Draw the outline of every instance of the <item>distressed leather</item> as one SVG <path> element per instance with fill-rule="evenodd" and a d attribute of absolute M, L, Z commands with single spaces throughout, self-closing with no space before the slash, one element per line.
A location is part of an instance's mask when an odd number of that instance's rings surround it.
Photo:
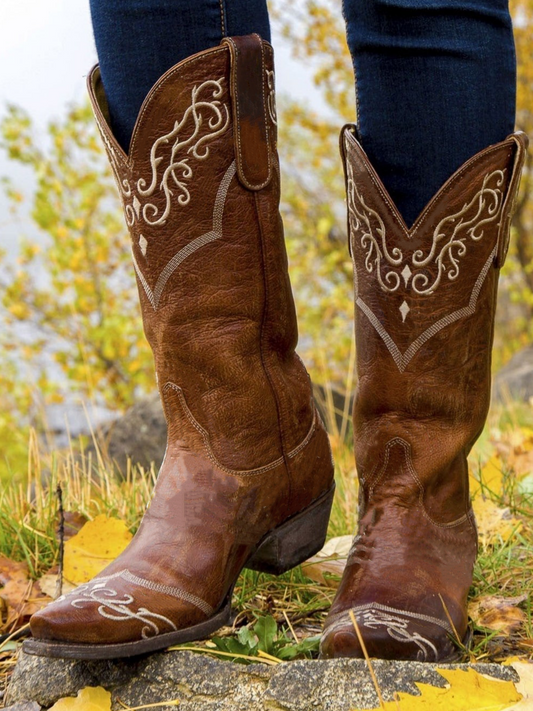
<path fill-rule="evenodd" d="M 348 611 L 352 610 L 370 656 L 436 662 L 452 658 L 458 650 L 453 638 L 464 639 L 467 631 L 467 597 L 477 550 L 476 526 L 469 498 L 467 455 L 483 428 L 489 406 L 491 353 L 498 275 L 507 247 L 510 217 L 527 145 L 525 134 L 517 133 L 477 154 L 450 177 L 409 230 L 358 142 L 355 126 L 346 126 L 340 138 L 345 167 L 350 245 L 354 269 L 358 385 L 354 405 L 355 456 L 360 484 L 359 526 L 337 594 L 325 624 L 321 645 L 322 657 L 364 656 Z"/>
<path fill-rule="evenodd" d="M 218 47 L 193 56 L 173 67 L 154 85 L 139 114 L 128 156 L 121 150 L 108 126 L 106 104 L 98 66 L 89 74 L 89 92 L 96 117 L 118 185 L 130 234 L 145 332 L 153 350 L 158 383 L 168 425 L 168 446 L 151 502 L 138 531 L 125 552 L 88 584 L 80 587 L 33 616 L 30 627 L 35 638 L 78 643 L 123 643 L 182 629 L 206 621 L 228 600 L 238 575 L 264 536 L 295 514 L 305 509 L 332 486 L 333 468 L 327 435 L 313 404 L 309 377 L 295 350 L 298 334 L 279 210 L 279 166 L 277 157 L 272 48 L 256 36 L 230 39 Z M 240 58 L 250 67 L 248 82 Z"/>

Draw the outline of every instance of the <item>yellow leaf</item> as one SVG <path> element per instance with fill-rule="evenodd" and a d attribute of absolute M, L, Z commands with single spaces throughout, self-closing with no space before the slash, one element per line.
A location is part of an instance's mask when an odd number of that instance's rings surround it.
<path fill-rule="evenodd" d="M 490 545 L 498 541 L 500 537 L 504 542 L 508 541 L 513 534 L 521 529 L 522 525 L 521 521 L 511 516 L 509 509 L 499 507 L 487 498 L 477 497 L 473 502 L 473 509 L 475 514 L 479 535 L 481 545 L 485 546 Z"/>
<path fill-rule="evenodd" d="M 498 495 L 503 494 L 503 482 L 502 463 L 498 456 L 493 455 L 479 472 L 479 481 L 475 476 L 470 475 L 470 483 L 471 495 L 474 499 L 482 489 L 487 489 Z"/>
<path fill-rule="evenodd" d="M 516 671 L 520 678 L 520 680 L 516 685 L 517 689 L 522 696 L 522 700 L 510 707 L 505 709 L 505 711 L 531 711 L 533 708 L 533 662 L 516 661 L 511 664 L 512 668 Z"/>
<path fill-rule="evenodd" d="M 111 707 L 111 694 L 102 687 L 85 687 L 79 691 L 77 697 L 65 697 L 58 700 L 48 711 L 110 711 Z"/>
<path fill-rule="evenodd" d="M 522 697 L 512 682 L 498 680 L 484 676 L 471 668 L 466 671 L 458 670 L 436 669 L 447 680 L 448 684 L 445 688 L 440 688 L 424 683 L 415 683 L 422 695 L 416 696 L 403 692 L 398 693 L 399 702 L 394 701 L 386 702 L 383 709 L 373 709 L 373 711 L 415 711 L 427 709 L 429 711 L 504 711 L 510 705 L 519 701 Z"/>
<path fill-rule="evenodd" d="M 125 524 L 118 519 L 108 518 L 104 515 L 99 515 L 92 521 L 87 522 L 78 533 L 65 543 L 64 576 L 70 583 L 79 584 L 87 582 L 101 571 L 125 549 L 132 537 Z"/>

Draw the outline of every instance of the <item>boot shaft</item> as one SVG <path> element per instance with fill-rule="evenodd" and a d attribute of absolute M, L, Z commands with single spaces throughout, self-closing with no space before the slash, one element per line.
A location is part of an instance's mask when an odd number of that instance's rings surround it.
<path fill-rule="evenodd" d="M 106 121 L 106 104 L 98 68 L 92 71 L 88 84 L 95 114 L 118 185 L 132 241 L 132 255 L 138 283 L 145 332 L 154 352 L 156 371 L 171 430 L 176 418 L 169 416 L 175 399 L 167 397 L 169 383 L 181 390 L 193 417 L 212 436 L 211 444 L 218 459 L 233 469 L 253 468 L 300 444 L 314 421 L 308 377 L 295 352 L 297 329 L 279 209 L 279 164 L 276 149 L 276 120 L 272 47 L 255 36 L 226 39 L 222 45 L 187 59 L 166 73 L 147 96 L 135 126 L 128 156 L 119 148 Z M 257 401 L 263 404 L 258 414 Z"/>
<path fill-rule="evenodd" d="M 358 381 L 354 410 L 356 458 L 365 499 L 392 490 L 415 504 L 422 488 L 428 505 L 442 521 L 456 520 L 469 509 L 466 456 L 483 428 L 489 404 L 491 352 L 498 275 L 507 251 L 510 217 L 528 141 L 520 132 L 472 157 L 446 183 L 408 229 L 357 140 L 354 126 L 343 129 L 341 146 L 345 163 L 350 247 L 354 263 L 355 305 Z"/>

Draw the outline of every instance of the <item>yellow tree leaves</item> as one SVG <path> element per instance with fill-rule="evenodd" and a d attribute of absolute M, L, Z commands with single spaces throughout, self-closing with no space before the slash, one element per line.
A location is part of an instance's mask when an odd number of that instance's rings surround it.
<path fill-rule="evenodd" d="M 79 584 L 87 582 L 101 571 L 125 549 L 132 537 L 125 524 L 119 520 L 101 515 L 86 523 L 80 531 L 65 543 L 64 572 L 65 577 L 70 583 Z"/>
<path fill-rule="evenodd" d="M 512 682 L 498 680 L 485 676 L 470 668 L 466 671 L 449 669 L 437 669 L 440 675 L 444 677 L 448 683 L 444 689 L 423 683 L 416 684 L 420 692 L 420 696 L 415 696 L 401 691 L 398 695 L 398 700 L 387 702 L 382 707 L 371 711 L 448 711 L 505 711 L 511 704 L 520 701 L 522 697 Z"/>

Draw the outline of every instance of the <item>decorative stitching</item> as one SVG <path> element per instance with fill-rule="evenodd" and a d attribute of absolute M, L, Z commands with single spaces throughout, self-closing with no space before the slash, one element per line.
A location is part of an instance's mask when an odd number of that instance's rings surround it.
<path fill-rule="evenodd" d="M 189 163 L 189 156 L 200 161 L 206 160 L 210 153 L 207 143 L 215 139 L 226 131 L 230 122 L 230 113 L 227 105 L 219 100 L 224 91 L 223 84 L 226 80 L 222 77 L 216 80 L 207 80 L 198 86 L 194 86 L 191 91 L 191 102 L 180 120 L 176 120 L 171 131 L 157 138 L 154 142 L 150 151 L 151 180 L 149 186 L 144 178 L 138 178 L 136 185 L 139 195 L 144 198 L 152 197 L 157 190 L 165 195 L 165 206 L 161 214 L 159 209 L 154 203 L 148 202 L 142 206 L 136 194 L 132 204 L 123 203 L 127 224 L 131 227 L 141 215 L 144 221 L 151 226 L 157 226 L 165 224 L 170 212 L 176 188 L 178 189 L 177 203 L 183 207 L 190 202 L 190 193 L 186 182 L 193 177 L 193 170 Z M 159 171 L 164 157 L 158 154 L 159 148 L 172 143 L 168 163 L 160 176 Z M 187 138 L 182 138 L 183 131 L 192 118 L 193 130 Z M 128 193 L 122 191 L 123 197 L 131 196 L 131 188 Z M 204 126 L 208 127 L 208 132 L 200 135 Z M 209 98 L 202 99 L 202 94 L 210 94 Z"/>
<path fill-rule="evenodd" d="M 203 600 L 195 595 L 177 587 L 165 585 L 141 578 L 133 574 L 127 569 L 122 572 L 120 577 L 136 585 L 158 592 L 186 601 L 202 610 L 208 617 L 212 615 L 214 611 L 213 607 Z"/>
<path fill-rule="evenodd" d="M 409 617 L 434 624 L 440 626 L 448 632 L 452 633 L 453 631 L 448 621 L 424 614 L 394 608 L 376 602 L 372 602 L 351 608 L 356 613 L 368 609 L 376 609 L 382 611 Z M 336 620 L 345 614 L 344 611 L 332 616 L 332 620 Z"/>
<path fill-rule="evenodd" d="M 426 216 L 444 197 L 473 165 L 482 158 L 489 156 L 493 153 L 501 150 L 502 144 L 497 144 L 488 148 L 483 151 L 481 157 L 478 153 L 470 159 L 455 173 L 452 176 L 442 189 L 438 191 L 415 221 L 410 229 L 408 228 L 402 216 L 394 203 L 390 197 L 383 189 L 381 182 L 377 176 L 373 167 L 355 139 L 350 131 L 344 131 L 345 148 L 347 153 L 354 152 L 356 153 L 361 152 L 363 162 L 367 170 L 368 175 L 382 198 L 396 218 L 397 223 L 408 238 L 412 239 L 420 227 L 423 223 Z M 510 149 L 507 156 L 511 155 Z"/>
<path fill-rule="evenodd" d="M 157 310 L 161 296 L 170 278 L 183 261 L 205 245 L 222 237 L 222 221 L 225 203 L 230 184 L 236 172 L 236 165 L 234 160 L 224 175 L 217 191 L 213 209 L 213 230 L 194 239 L 175 254 L 165 266 L 159 276 L 153 291 L 148 284 L 139 266 L 132 249 L 132 257 L 135 270 L 153 308 Z"/>
<path fill-rule="evenodd" d="M 225 14 L 224 4 L 224 0 L 219 0 L 220 9 L 221 21 L 221 31 L 222 37 L 226 37 L 227 35 L 226 19 Z"/>
<path fill-rule="evenodd" d="M 235 107 L 236 121 L 235 133 L 237 144 L 237 149 L 239 160 L 239 166 L 243 166 L 243 159 L 240 128 L 240 114 L 239 95 L 236 76 L 237 72 L 237 59 L 239 55 L 238 47 L 232 38 L 226 38 L 226 42 L 232 46 L 235 59 L 232 63 L 231 76 L 232 93 Z M 269 135 L 266 120 L 267 120 L 265 100 L 265 92 L 264 81 L 262 81 L 263 110 L 265 121 L 265 128 L 267 132 L 266 140 L 267 146 L 267 164 L 268 172 L 266 180 L 263 183 L 252 185 L 242 171 L 239 171 L 239 178 L 248 189 L 256 191 L 265 187 L 269 182 L 271 178 L 271 154 L 269 142 Z M 265 75 L 264 52 L 264 44 L 260 37 L 257 33 L 252 33 L 260 42 L 262 62 L 262 79 Z"/>
<path fill-rule="evenodd" d="M 273 124 L 277 126 L 277 113 L 275 101 L 275 74 L 273 70 L 267 70 L 266 72 L 268 88 L 269 88 L 269 94 L 267 100 L 267 105 L 270 118 Z"/>
<path fill-rule="evenodd" d="M 103 617 L 109 620 L 118 622 L 136 619 L 144 624 L 141 631 L 141 637 L 145 639 L 161 634 L 157 622 L 163 622 L 176 632 L 177 626 L 169 619 L 144 607 L 140 607 L 135 611 L 130 606 L 135 603 L 135 599 L 132 595 L 125 593 L 120 599 L 116 590 L 111 587 L 106 587 L 106 581 L 115 575 L 107 578 L 97 579 L 91 583 L 80 586 L 66 596 L 59 597 L 56 602 L 67 599 L 73 608 L 82 608 L 85 603 L 98 603 L 97 611 Z"/>
<path fill-rule="evenodd" d="M 369 502 L 376 488 L 386 471 L 388 466 L 390 451 L 395 445 L 401 446 L 404 451 L 405 459 L 408 470 L 419 490 L 419 504 L 426 519 L 433 525 L 439 528 L 446 529 L 454 528 L 462 524 L 469 519 L 469 511 L 456 520 L 448 523 L 440 523 L 436 521 L 427 513 L 424 502 L 424 487 L 413 465 L 411 454 L 411 446 L 407 441 L 400 437 L 395 437 L 387 442 L 385 446 L 384 461 L 380 471 L 375 480 L 371 482 L 369 489 Z"/>
<path fill-rule="evenodd" d="M 402 643 L 413 643 L 420 648 L 419 657 L 420 661 L 428 661 L 428 652 L 433 652 L 435 661 L 438 659 L 438 652 L 434 644 L 428 639 L 416 631 L 409 631 L 408 627 L 411 619 L 424 622 L 428 622 L 443 629 L 449 634 L 453 633 L 451 626 L 448 622 L 435 617 L 389 607 L 375 602 L 351 608 L 361 625 L 369 629 L 375 629 L 379 626 L 385 626 L 390 637 Z M 347 615 L 344 611 L 332 617 L 333 622 L 327 626 L 326 630 L 330 632 L 345 626 L 347 622 Z"/>
<path fill-rule="evenodd" d="M 356 303 L 367 317 L 384 342 L 395 362 L 400 372 L 403 373 L 409 363 L 423 345 L 441 330 L 452 323 L 472 315 L 475 313 L 480 292 L 483 284 L 496 255 L 498 246 L 496 245 L 482 269 L 472 291 L 468 306 L 458 310 L 444 317 L 432 325 L 410 344 L 406 351 L 402 354 L 393 339 L 375 315 L 362 298 L 357 297 Z"/>
<path fill-rule="evenodd" d="M 378 212 L 367 205 L 354 180 L 352 164 L 347 165 L 347 177 L 348 207 L 353 254 L 355 263 L 355 237 L 357 232 L 359 244 L 365 253 L 364 265 L 368 274 L 374 273 L 382 290 L 388 293 L 395 293 L 401 285 L 400 274 L 403 278 L 406 288 L 411 281 L 411 290 L 418 295 L 430 295 L 439 287 L 445 271 L 450 281 L 457 279 L 460 273 L 459 259 L 465 255 L 467 250 L 465 242 L 467 236 L 475 242 L 480 241 L 484 235 L 482 228 L 487 224 L 494 222 L 500 213 L 503 202 L 503 192 L 506 170 L 495 170 L 485 176 L 481 187 L 471 199 L 465 203 L 461 209 L 442 218 L 433 231 L 431 249 L 426 257 L 421 249 L 415 250 L 411 257 L 412 271 L 406 261 L 402 251 L 397 247 L 388 252 L 385 224 Z M 426 268 L 433 261 L 438 267 L 438 273 L 432 282 L 425 273 L 416 270 Z M 400 273 L 390 268 L 382 278 L 382 259 L 391 267 L 398 268 L 405 264 Z M 445 243 L 437 255 L 437 247 L 444 239 Z M 446 234 L 448 225 L 451 229 L 451 234 Z M 447 257 L 450 263 L 447 268 L 445 261 Z M 373 229 L 372 222 L 377 223 L 377 228 Z M 475 213 L 468 218 L 470 210 Z"/>
<path fill-rule="evenodd" d="M 119 594 L 112 588 L 105 588 L 106 584 L 111 580 L 119 578 L 138 586 L 154 591 L 162 593 L 187 602 L 197 607 L 209 617 L 213 614 L 214 610 L 207 602 L 193 594 L 186 591 L 178 587 L 169 586 L 139 577 L 132 573 L 127 568 L 116 573 L 106 576 L 101 576 L 84 585 L 79 586 L 69 593 L 59 597 L 53 602 L 61 602 L 75 596 L 81 592 L 85 595 L 92 588 L 96 588 L 101 592 L 106 592 L 110 591 L 115 595 Z M 131 601 L 134 601 L 133 595 Z M 169 621 L 169 624 L 174 624 Z"/>
<path fill-rule="evenodd" d="M 130 155 L 126 157 L 128 165 L 131 164 L 131 160 L 133 155 L 137 137 L 137 127 L 140 123 L 151 102 L 155 96 L 163 90 L 165 84 L 174 74 L 179 73 L 188 65 L 204 61 L 206 55 L 213 57 L 218 54 L 227 52 L 225 47 L 220 48 L 206 50 L 188 59 L 181 62 L 166 73 L 159 79 L 155 88 L 147 97 L 140 111 L 132 136 L 132 141 L 130 149 Z"/>
<path fill-rule="evenodd" d="M 264 466 L 247 470 L 236 470 L 226 467 L 219 462 L 214 453 L 211 446 L 209 434 L 198 422 L 194 417 L 187 404 L 182 389 L 174 383 L 169 380 L 163 388 L 163 393 L 170 388 L 176 392 L 185 415 L 194 428 L 199 432 L 202 437 L 207 454 L 209 458 L 217 468 L 231 475 L 239 476 L 248 475 L 258 475 L 275 468 L 283 464 L 285 460 L 283 456 Z M 287 454 L 287 458 L 293 458 L 309 443 L 315 431 L 316 425 L 316 415 L 313 413 L 313 420 L 310 428 L 304 439 L 299 445 Z"/>

